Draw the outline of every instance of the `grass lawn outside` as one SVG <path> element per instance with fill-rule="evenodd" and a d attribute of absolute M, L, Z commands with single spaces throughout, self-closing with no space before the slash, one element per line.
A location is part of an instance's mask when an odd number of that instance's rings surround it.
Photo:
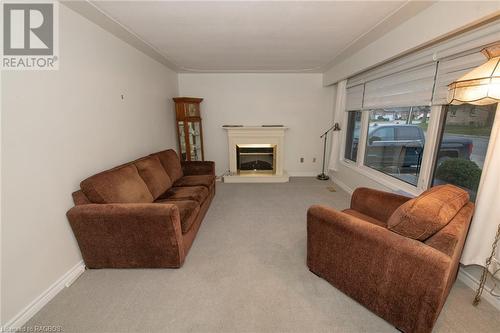
<path fill-rule="evenodd" d="M 477 127 L 458 125 L 446 125 L 445 128 L 446 133 L 451 134 L 465 135 L 489 137 L 492 129 L 489 127 Z M 419 126 L 425 131 L 427 131 L 428 125 L 428 123 L 421 123 L 417 125 Z"/>

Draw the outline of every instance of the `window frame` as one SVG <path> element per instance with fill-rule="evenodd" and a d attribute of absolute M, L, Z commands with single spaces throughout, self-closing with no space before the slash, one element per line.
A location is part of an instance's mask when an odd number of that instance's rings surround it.
<path fill-rule="evenodd" d="M 436 163 L 437 161 L 441 143 L 445 134 L 445 129 L 447 114 L 452 111 L 448 110 L 451 105 L 441 105 L 440 108 L 440 116 L 438 128 L 436 130 L 435 140 L 434 145 L 434 149 L 432 152 L 432 158 L 430 161 L 429 169 L 429 173 L 426 184 L 427 188 L 431 188 L 436 170 Z M 493 127 L 491 131 L 485 156 L 485 163 L 482 168 L 480 181 L 477 189 L 476 196 L 476 203 L 482 188 L 483 178 L 486 172 L 482 172 L 486 169 L 486 163 L 491 157 L 492 149 L 491 140 L 494 135 L 494 129 L 497 122 L 497 117 L 500 119 L 498 112 L 494 117 L 494 120 L 492 124 Z M 496 105 L 496 110 L 500 110 L 500 102 Z"/>
<path fill-rule="evenodd" d="M 405 181 L 397 177 L 392 176 L 388 173 L 378 170 L 376 167 L 367 165 L 366 162 L 364 166 L 388 176 L 392 179 L 393 178 L 406 184 L 413 187 L 418 188 L 420 178 L 420 174 L 423 157 L 423 150 L 422 152 L 422 159 L 420 165 L 420 169 L 418 175 L 417 180 L 415 185 L 407 181 Z M 371 133 L 369 133 L 370 127 L 370 113 L 380 111 L 383 109 L 370 109 L 365 111 L 368 115 L 368 122 L 366 130 L 368 134 L 374 135 L 378 131 L 385 128 L 382 126 L 379 128 L 374 129 Z M 396 128 L 391 127 L 392 131 L 393 131 L 393 135 L 392 139 L 381 138 L 380 142 L 393 142 L 397 141 L 397 132 Z M 408 115 L 411 116 L 412 112 L 412 106 L 406 106 L 401 108 L 407 109 Z M 365 144 L 365 162 L 367 156 L 366 151 L 370 144 L 367 137 Z M 426 138 L 424 136 L 424 151 L 426 146 L 427 142 Z M 388 109 L 399 108 L 397 107 L 386 108 Z M 430 106 L 428 110 L 432 113 Z"/>
<path fill-rule="evenodd" d="M 347 129 L 341 136 L 339 161 L 340 165 L 353 170 L 393 190 L 400 190 L 416 196 L 420 194 L 431 186 L 432 180 L 434 160 L 436 158 L 439 142 L 440 128 L 441 130 L 444 120 L 444 108 L 447 106 L 433 105 L 430 109 L 430 115 L 423 153 L 420 171 L 416 186 L 413 185 L 376 170 L 365 165 L 365 156 L 367 141 L 369 122 L 369 114 L 368 110 L 361 110 L 361 121 L 360 134 L 356 162 L 346 159 L 345 154 L 347 139 Z M 341 122 L 347 126 L 348 122 L 348 111 L 344 108 L 344 114 Z M 346 89 L 344 88 L 342 95 L 345 101 L 346 95 Z"/>
<path fill-rule="evenodd" d="M 351 160 L 345 157 L 345 154 L 348 140 L 347 136 L 348 134 L 348 130 L 347 130 L 349 123 L 349 113 L 360 112 L 362 117 L 363 114 L 361 110 L 351 110 L 347 111 L 346 109 L 345 114 L 345 118 L 342 123 L 345 123 L 345 128 L 347 129 L 343 132 L 346 132 L 342 135 L 341 144 L 340 154 L 342 160 L 348 161 L 349 163 L 356 164 L 358 158 L 358 154 L 356 154 L 356 161 Z M 359 140 L 361 140 L 361 131 L 360 133 L 360 137 L 358 140 L 358 153 L 359 151 Z M 362 126 L 362 118 L 361 120 L 361 126 Z M 360 126 L 360 132 L 362 129 L 362 127 L 361 128 Z"/>

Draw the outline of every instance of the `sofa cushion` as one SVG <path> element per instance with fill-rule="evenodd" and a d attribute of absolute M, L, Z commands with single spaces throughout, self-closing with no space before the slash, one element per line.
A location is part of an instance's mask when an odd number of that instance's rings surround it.
<path fill-rule="evenodd" d="M 149 156 L 135 162 L 137 169 L 139 174 L 146 184 L 152 195 L 154 199 L 158 198 L 161 195 L 167 191 L 172 185 L 172 183 L 167 173 L 161 164 L 160 159 L 156 156 Z"/>
<path fill-rule="evenodd" d="M 208 189 L 203 186 L 191 186 L 189 187 L 173 187 L 168 190 L 165 194 L 160 197 L 160 199 L 179 200 L 193 200 L 199 203 L 203 203 L 208 196 Z"/>
<path fill-rule="evenodd" d="M 152 154 L 158 156 L 159 160 L 169 176 L 172 182 L 174 183 L 182 177 L 183 173 L 181 163 L 179 158 L 177 154 L 174 150 L 171 149 Z"/>
<path fill-rule="evenodd" d="M 149 203 L 153 202 L 153 197 L 143 179 L 141 178 L 135 165 L 127 165 L 122 167 L 103 172 L 90 177 L 81 182 L 80 187 L 88 199 L 93 203 Z"/>
<path fill-rule="evenodd" d="M 388 228 L 397 233 L 407 237 L 423 241 L 431 236 L 444 227 L 453 219 L 463 206 L 469 202 L 469 194 L 464 190 L 452 185 L 441 185 L 432 188 L 426 191 L 419 196 L 408 201 L 395 210 L 388 221 Z"/>
<path fill-rule="evenodd" d="M 193 175 L 189 176 L 184 176 L 177 181 L 175 182 L 174 186 L 178 187 L 189 186 L 204 186 L 210 189 L 210 188 L 213 184 L 215 180 L 215 176 L 209 175 Z"/>
<path fill-rule="evenodd" d="M 183 234 L 187 233 L 196 219 L 197 216 L 200 209 L 198 202 L 190 200 L 172 200 L 166 199 L 164 200 L 160 200 L 156 201 L 157 203 L 172 204 L 176 205 L 178 207 L 180 216 L 181 228 Z"/>

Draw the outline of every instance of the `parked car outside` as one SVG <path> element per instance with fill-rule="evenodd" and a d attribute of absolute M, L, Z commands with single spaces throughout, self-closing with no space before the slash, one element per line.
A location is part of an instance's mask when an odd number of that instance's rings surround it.
<path fill-rule="evenodd" d="M 424 131 L 420 126 L 411 124 L 393 124 L 376 124 L 369 127 L 365 161 L 366 165 L 382 171 L 393 173 L 418 173 L 426 140 Z M 458 138 L 443 138 L 441 147 L 438 153 L 438 165 L 443 161 L 450 158 L 458 158 L 469 160 L 473 149 L 473 140 L 466 138 Z M 356 156 L 359 142 L 355 137 L 353 144 L 352 155 Z"/>

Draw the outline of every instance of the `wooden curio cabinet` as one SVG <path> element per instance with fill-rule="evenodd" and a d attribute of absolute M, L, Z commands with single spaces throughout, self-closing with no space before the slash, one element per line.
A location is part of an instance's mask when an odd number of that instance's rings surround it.
<path fill-rule="evenodd" d="M 179 97 L 173 98 L 175 103 L 176 121 L 179 146 L 179 151 L 181 158 L 185 161 L 204 161 L 203 140 L 200 107 L 200 103 L 202 102 L 203 98 Z"/>

